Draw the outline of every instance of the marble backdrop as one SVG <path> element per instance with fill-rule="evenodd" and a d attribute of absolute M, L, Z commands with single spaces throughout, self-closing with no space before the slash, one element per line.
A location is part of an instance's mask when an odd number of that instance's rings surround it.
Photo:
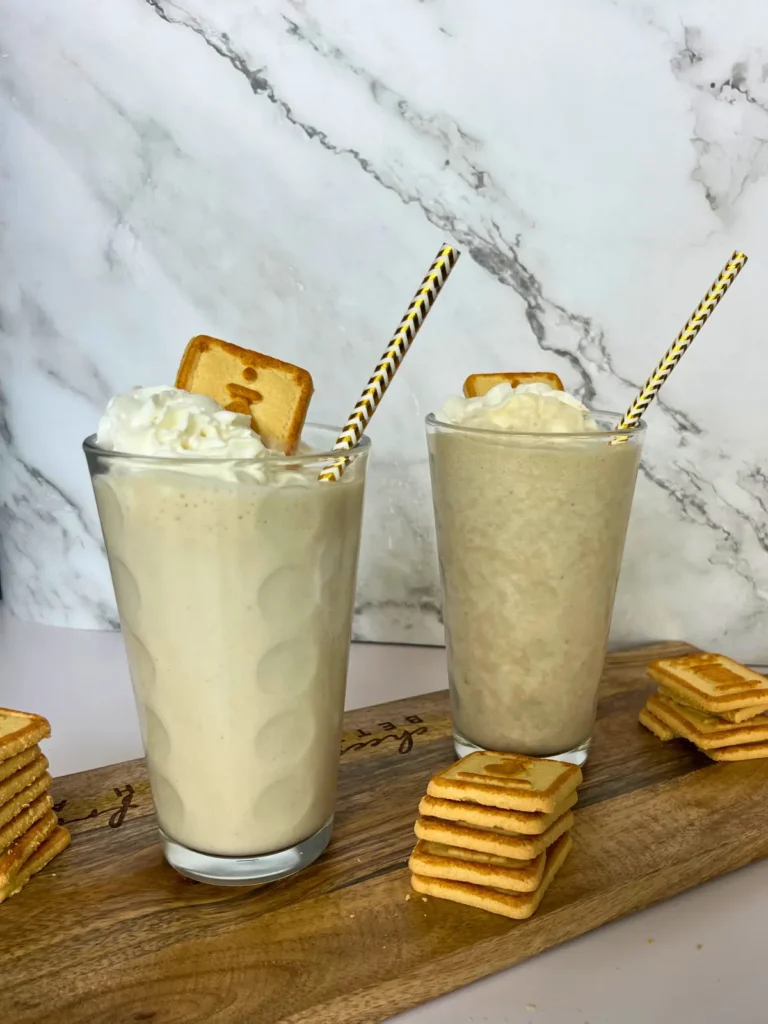
<path fill-rule="evenodd" d="M 441 241 L 451 239 L 464 255 L 369 431 L 375 446 L 356 620 L 360 638 L 440 643 L 442 636 L 422 418 L 472 371 L 504 368 L 556 370 L 576 393 L 599 407 L 623 409 L 734 247 L 748 251 L 751 262 L 648 416 L 649 436 L 618 598 L 613 643 L 679 636 L 747 658 L 768 660 L 768 463 L 765 422 L 768 175 L 768 7 L 760 0 L 733 5 L 694 0 L 421 0 L 0 0 L 0 566 L 5 602 L 20 616 L 83 627 L 110 627 L 116 615 L 80 444 L 110 394 L 136 383 L 170 382 L 185 339 L 198 332 L 216 335 L 304 364 L 316 378 L 313 419 L 341 422 Z"/>

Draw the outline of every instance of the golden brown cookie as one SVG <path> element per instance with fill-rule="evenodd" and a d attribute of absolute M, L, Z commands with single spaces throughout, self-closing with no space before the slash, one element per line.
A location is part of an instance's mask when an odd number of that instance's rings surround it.
<path fill-rule="evenodd" d="M 0 810 L 6 804 L 46 773 L 48 766 L 48 759 L 41 754 L 30 763 L 9 776 L 0 783 Z"/>
<path fill-rule="evenodd" d="M 552 813 L 530 812 L 498 809 L 471 802 L 441 799 L 427 795 L 423 797 L 419 805 L 419 813 L 423 816 L 453 821 L 482 828 L 496 828 L 507 832 L 529 835 L 539 835 L 546 831 L 560 816 L 575 805 L 577 801 L 577 795 L 574 790 Z"/>
<path fill-rule="evenodd" d="M 466 882 L 517 892 L 530 892 L 538 888 L 544 872 L 545 854 L 526 860 L 515 860 L 419 840 L 409 860 L 409 868 L 413 873 L 423 876 Z"/>
<path fill-rule="evenodd" d="M 670 741 L 675 738 L 676 734 L 670 727 L 656 717 L 647 705 L 639 712 L 639 723 L 664 742 Z"/>
<path fill-rule="evenodd" d="M 699 653 L 672 659 L 663 659 L 649 665 L 648 674 L 669 692 L 673 697 L 714 714 L 750 707 L 763 711 L 768 710 L 768 678 L 720 654 Z"/>
<path fill-rule="evenodd" d="M 303 368 L 221 340 L 201 335 L 191 339 L 182 358 L 176 380 L 176 387 L 212 398 L 226 410 L 250 416 L 253 428 L 268 448 L 292 454 L 298 445 L 313 391 L 312 376 Z"/>
<path fill-rule="evenodd" d="M 729 710 L 717 710 L 717 716 L 722 720 L 736 724 L 756 718 L 763 718 L 768 721 L 764 705 L 759 705 Z M 674 692 L 661 685 L 658 690 L 658 695 L 669 699 L 681 704 L 701 710 L 705 710 L 701 704 L 697 705 L 695 698 L 689 699 L 682 691 Z"/>
<path fill-rule="evenodd" d="M 56 826 L 48 837 L 22 864 L 12 880 L 8 881 L 5 885 L 0 885 L 0 904 L 9 896 L 14 895 L 20 891 L 33 875 L 42 870 L 50 861 L 67 847 L 71 840 L 69 830 L 62 826 Z"/>
<path fill-rule="evenodd" d="M 727 722 L 714 715 L 673 701 L 660 695 L 654 695 L 648 698 L 646 707 L 659 720 L 666 724 L 677 736 L 688 740 L 705 752 L 711 749 L 757 743 L 768 743 L 768 720 L 758 721 L 752 720 L 742 723 L 733 723 Z"/>
<path fill-rule="evenodd" d="M 514 919 L 525 919 L 530 917 L 538 908 L 545 893 L 570 852 L 572 844 L 571 835 L 565 835 L 548 850 L 543 877 L 537 889 L 532 892 L 520 893 L 506 892 L 499 889 L 460 881 L 434 878 L 413 874 L 411 881 L 413 888 L 420 893 L 474 907 Z"/>
<path fill-rule="evenodd" d="M 722 762 L 741 761 L 764 758 L 768 757 L 768 742 L 763 741 L 741 745 L 723 747 L 702 750 L 710 759 Z"/>
<path fill-rule="evenodd" d="M 482 397 L 495 386 L 501 383 L 508 383 L 514 388 L 522 384 L 545 383 L 555 390 L 563 391 L 564 387 L 558 375 L 548 372 L 532 372 L 528 373 L 505 372 L 477 374 L 470 374 L 464 382 L 463 391 L 466 398 Z"/>
<path fill-rule="evenodd" d="M 573 826 L 574 818 L 572 811 L 567 811 L 543 833 L 537 836 L 513 834 L 496 829 L 479 829 L 455 822 L 423 817 L 417 819 L 414 829 L 417 838 L 430 842 L 448 846 L 454 846 L 511 859 L 528 860 L 537 857 Z"/>
<path fill-rule="evenodd" d="M 52 796 L 46 792 L 34 800 L 7 823 L 0 827 L 0 851 L 6 849 L 13 841 L 26 832 L 28 828 L 43 817 L 53 806 Z"/>
<path fill-rule="evenodd" d="M 0 851 L 0 890 L 14 882 L 23 865 L 45 841 L 57 826 L 57 818 L 54 811 L 50 810 L 44 816 L 29 827 L 22 835 L 17 838 L 4 850 Z"/>
<path fill-rule="evenodd" d="M 46 719 L 38 715 L 4 708 L 0 708 L 0 763 L 17 755 L 50 735 L 50 724 Z"/>
<path fill-rule="evenodd" d="M 52 780 L 48 773 L 44 772 L 28 785 L 0 804 L 0 827 L 4 827 L 26 808 L 31 805 L 42 795 L 46 793 Z M 32 767 L 30 764 L 24 771 Z"/>
<path fill-rule="evenodd" d="M 468 755 L 437 774 L 428 784 L 427 795 L 437 798 L 471 802 L 502 809 L 552 814 L 581 783 L 583 774 L 578 766 L 555 760 L 535 758 L 524 755 L 479 751 Z"/>
<path fill-rule="evenodd" d="M 5 760 L 0 761 L 0 782 L 2 782 L 19 770 L 38 758 L 41 754 L 40 747 L 36 744 Z"/>

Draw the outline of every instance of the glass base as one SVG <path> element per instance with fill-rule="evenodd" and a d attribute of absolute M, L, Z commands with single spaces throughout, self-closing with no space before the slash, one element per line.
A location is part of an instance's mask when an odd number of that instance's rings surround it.
<path fill-rule="evenodd" d="M 551 759 L 566 762 L 580 766 L 586 763 L 591 737 L 579 746 L 562 753 L 546 755 L 544 759 Z M 462 736 L 458 731 L 454 730 L 453 735 L 454 747 L 459 759 L 471 753 L 486 750 Z"/>
<path fill-rule="evenodd" d="M 333 814 L 318 831 L 306 840 L 286 850 L 248 857 L 229 857 L 206 854 L 192 850 L 171 840 L 161 831 L 164 855 L 167 862 L 181 874 L 198 882 L 222 886 L 255 886 L 269 883 L 294 874 L 312 864 L 325 850 L 330 840 L 334 821 Z"/>

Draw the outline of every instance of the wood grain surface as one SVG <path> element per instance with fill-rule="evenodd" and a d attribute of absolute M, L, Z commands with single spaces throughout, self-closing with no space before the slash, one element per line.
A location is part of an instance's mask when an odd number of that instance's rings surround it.
<path fill-rule="evenodd" d="M 432 773 L 453 760 L 447 694 L 443 692 L 355 711 L 346 716 L 336 826 L 329 852 L 302 874 L 259 890 L 221 889 L 185 881 L 162 861 L 145 771 L 139 760 L 55 780 L 54 791 L 61 820 L 73 830 L 73 846 L 0 909 L 0 1021 L 69 1024 L 85 1022 L 176 1024 L 252 1022 L 256 1024 L 365 1024 L 378 1021 L 506 967 L 589 930 L 768 854 L 768 760 L 715 765 L 682 740 L 663 745 L 637 724 L 637 713 L 652 685 L 643 673 L 648 660 L 690 651 L 685 644 L 664 644 L 608 656 L 593 747 L 577 812 L 573 852 L 533 919 L 517 923 L 470 908 L 411 894 L 406 866 L 418 802 Z"/>

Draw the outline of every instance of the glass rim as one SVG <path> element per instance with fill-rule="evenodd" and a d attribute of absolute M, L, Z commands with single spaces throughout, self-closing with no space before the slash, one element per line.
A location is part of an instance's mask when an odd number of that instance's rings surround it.
<path fill-rule="evenodd" d="M 177 464 L 188 466 L 199 464 L 226 464 L 250 465 L 263 461 L 261 456 L 239 457 L 204 455 L 151 455 L 125 452 L 103 448 L 96 443 L 96 433 L 85 438 L 81 445 L 86 453 L 118 460 L 138 460 L 156 464 L 159 466 Z M 354 446 L 346 449 L 333 449 L 302 454 L 289 455 L 271 450 L 268 459 L 269 465 L 276 468 L 285 465 L 308 464 L 336 459 L 366 452 L 371 446 L 370 438 L 365 433 Z M 333 434 L 336 439 L 341 433 L 343 428 L 315 422 L 306 422 L 305 428 L 322 430 Z"/>
<path fill-rule="evenodd" d="M 568 432 L 514 431 L 490 427 L 478 427 L 451 423 L 438 419 L 435 413 L 429 413 L 425 418 L 425 425 L 447 431 L 485 438 L 531 439 L 551 441 L 564 439 L 570 439 L 602 441 L 615 437 L 624 438 L 642 437 L 648 427 L 642 420 L 628 431 L 615 428 L 607 430 Z M 599 419 L 611 419 L 618 423 L 624 414 L 613 411 L 597 409 L 589 409 L 590 414 Z"/>

